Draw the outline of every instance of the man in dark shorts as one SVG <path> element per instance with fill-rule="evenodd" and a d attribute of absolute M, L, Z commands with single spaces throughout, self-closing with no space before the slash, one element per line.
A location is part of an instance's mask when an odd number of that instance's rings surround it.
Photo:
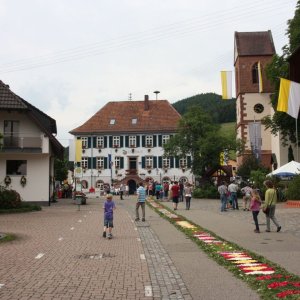
<path fill-rule="evenodd" d="M 180 188 L 177 181 L 176 180 L 171 188 L 172 193 L 173 205 L 174 210 L 177 210 L 178 206 L 179 196 L 180 192 Z"/>

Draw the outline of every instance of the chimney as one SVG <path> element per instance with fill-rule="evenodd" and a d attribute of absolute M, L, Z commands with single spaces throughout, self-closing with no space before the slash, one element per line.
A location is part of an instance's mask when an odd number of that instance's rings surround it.
<path fill-rule="evenodd" d="M 144 110 L 147 111 L 149 110 L 149 97 L 150 96 L 146 95 L 144 97 Z"/>

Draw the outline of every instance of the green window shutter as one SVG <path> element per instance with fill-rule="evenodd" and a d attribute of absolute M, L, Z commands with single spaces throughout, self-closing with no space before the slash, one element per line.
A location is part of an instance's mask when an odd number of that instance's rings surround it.
<path fill-rule="evenodd" d="M 111 136 L 109 136 L 109 147 L 107 148 L 112 148 L 113 147 L 112 142 L 113 144 L 113 137 Z"/>
<path fill-rule="evenodd" d="M 124 140 L 124 137 L 122 136 L 120 136 L 120 147 L 123 147 L 124 143 L 123 144 Z"/>
<path fill-rule="evenodd" d="M 187 156 L 187 167 L 190 168 L 191 168 L 191 156 Z"/>
<path fill-rule="evenodd" d="M 156 168 L 157 168 L 157 158 L 155 155 L 153 158 L 153 167 Z"/>
<path fill-rule="evenodd" d="M 93 157 L 93 161 L 91 162 L 93 162 L 92 167 L 94 169 L 96 169 L 96 157 Z"/>
<path fill-rule="evenodd" d="M 174 158 L 172 155 L 170 158 L 170 168 L 174 168 Z"/>
<path fill-rule="evenodd" d="M 155 135 L 153 135 L 153 147 L 156 147 L 157 145 L 157 136 Z"/>
<path fill-rule="evenodd" d="M 124 157 L 120 157 L 120 168 L 123 169 L 124 169 Z"/>
<path fill-rule="evenodd" d="M 142 157 L 142 168 L 145 168 L 145 157 Z"/>
<path fill-rule="evenodd" d="M 162 147 L 162 135 L 159 135 L 158 138 L 158 146 L 161 147 Z"/>
<path fill-rule="evenodd" d="M 104 148 L 107 148 L 107 136 L 104 136 Z"/>
<path fill-rule="evenodd" d="M 158 168 L 162 168 L 162 158 L 160 155 L 158 158 Z"/>
<path fill-rule="evenodd" d="M 108 167 L 108 158 L 106 157 L 104 157 L 104 169 L 107 169 Z"/>
<path fill-rule="evenodd" d="M 88 137 L 88 148 L 91 148 L 91 137 Z"/>
<path fill-rule="evenodd" d="M 143 134 L 142 139 L 142 147 L 145 147 L 145 136 Z"/>
<path fill-rule="evenodd" d="M 129 136 L 125 136 L 125 147 L 129 147 Z"/>
<path fill-rule="evenodd" d="M 140 136 L 138 136 L 140 135 L 136 136 L 136 144 L 137 142 L 136 146 L 139 147 L 140 147 Z"/>
<path fill-rule="evenodd" d="M 88 169 L 91 169 L 91 157 L 88 157 Z"/>
<path fill-rule="evenodd" d="M 96 137 L 93 137 L 93 145 L 92 143 L 94 149 L 95 147 L 96 149 Z"/>
<path fill-rule="evenodd" d="M 175 157 L 175 167 L 178 168 L 179 168 L 179 158 L 177 157 Z"/>

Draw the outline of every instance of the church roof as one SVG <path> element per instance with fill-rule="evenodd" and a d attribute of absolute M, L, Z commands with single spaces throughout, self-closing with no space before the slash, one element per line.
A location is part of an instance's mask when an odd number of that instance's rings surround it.
<path fill-rule="evenodd" d="M 151 132 L 176 132 L 177 124 L 181 117 L 180 115 L 167 100 L 150 100 L 146 99 L 143 101 L 119 101 L 109 102 L 82 125 L 69 132 L 75 135 L 82 134 L 99 133 L 113 133 L 130 132 L 134 133 Z"/>
<path fill-rule="evenodd" d="M 251 32 L 235 32 L 235 49 L 237 56 L 260 56 L 273 55 L 276 53 L 274 44 L 271 31 Z"/>

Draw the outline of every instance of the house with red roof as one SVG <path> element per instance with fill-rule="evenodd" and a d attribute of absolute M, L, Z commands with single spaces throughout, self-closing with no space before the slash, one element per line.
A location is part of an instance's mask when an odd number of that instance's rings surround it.
<path fill-rule="evenodd" d="M 23 201 L 32 202 L 40 204 L 49 204 L 54 190 L 54 157 L 63 158 L 64 147 L 58 141 L 54 136 L 57 134 L 56 121 L 49 116 L 20 97 L 11 91 L 9 86 L 5 84 L 0 80 L 0 132 L 3 137 L 0 140 L 2 146 L 0 150 L 0 184 L 11 188 L 17 191 L 20 195 Z"/>
<path fill-rule="evenodd" d="M 106 185 L 112 184 L 118 187 L 121 183 L 128 185 L 131 193 L 135 191 L 136 187 L 139 182 L 155 181 L 159 182 L 179 180 L 192 182 L 192 174 L 189 169 L 191 162 L 190 156 L 180 159 L 176 157 L 164 157 L 163 145 L 176 133 L 177 125 L 181 117 L 180 115 L 167 100 L 152 100 L 146 95 L 143 101 L 116 101 L 108 103 L 84 123 L 70 132 L 74 137 L 74 141 L 81 140 L 81 159 L 74 175 L 79 176 L 83 186 L 87 189 L 98 187 L 101 191 Z M 76 158 L 70 156 L 70 161 Z"/>

